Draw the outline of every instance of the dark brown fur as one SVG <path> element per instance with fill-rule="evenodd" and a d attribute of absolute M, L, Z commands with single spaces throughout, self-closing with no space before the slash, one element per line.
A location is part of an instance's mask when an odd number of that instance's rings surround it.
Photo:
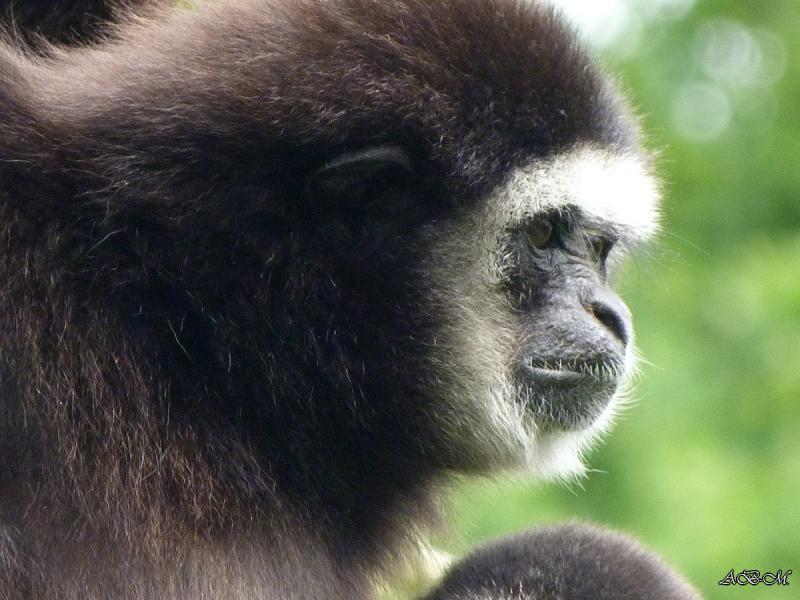
<path fill-rule="evenodd" d="M 119 41 L 32 58 L 0 44 L 0 386 L 0 598 L 94 598 L 359 598 L 427 508 L 430 488 L 446 473 L 471 466 L 448 446 L 431 415 L 446 408 L 431 390 L 425 353 L 435 342 L 435 319 L 448 310 L 429 299 L 416 267 L 425 250 L 419 231 L 473 205 L 515 166 L 581 140 L 619 149 L 636 146 L 635 133 L 612 89 L 551 12 L 517 0 L 337 0 L 330 2 L 232 1 L 194 12 L 173 11 L 123 29 Z M 415 151 L 422 189 L 420 204 L 377 241 L 374 253 L 330 242 L 328 225 L 316 221 L 304 195 L 305 176 L 324 161 L 344 151 L 390 140 Z"/>
<path fill-rule="evenodd" d="M 700 600 L 697 592 L 657 556 L 636 541 L 617 532 L 577 523 L 518 534 L 484 546 L 453 567 L 445 579 L 425 600 L 455 600 L 500 598 L 510 600 Z"/>
<path fill-rule="evenodd" d="M 120 20 L 133 9 L 140 10 L 146 7 L 155 6 L 158 0 L 70 0 L 63 1 L 43 0 L 0 0 L 0 23 L 5 23 L 17 38 L 17 43 L 21 42 L 31 48 L 46 50 L 48 43 L 79 44 L 97 40 L 112 32 L 112 25 Z"/>

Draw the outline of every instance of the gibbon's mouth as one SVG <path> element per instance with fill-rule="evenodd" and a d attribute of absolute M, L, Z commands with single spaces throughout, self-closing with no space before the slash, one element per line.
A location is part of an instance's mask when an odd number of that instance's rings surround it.
<path fill-rule="evenodd" d="M 537 359 L 523 361 L 521 365 L 522 369 L 532 382 L 539 385 L 551 385 L 561 387 L 567 387 L 584 383 L 596 382 L 602 384 L 616 384 L 624 374 L 623 366 L 615 362 L 602 362 L 547 360 Z"/>
<path fill-rule="evenodd" d="M 567 361 L 530 359 L 519 362 L 517 372 L 520 400 L 541 426 L 563 431 L 576 431 L 589 427 L 600 416 L 615 394 L 624 374 L 623 363 L 599 361 Z"/>

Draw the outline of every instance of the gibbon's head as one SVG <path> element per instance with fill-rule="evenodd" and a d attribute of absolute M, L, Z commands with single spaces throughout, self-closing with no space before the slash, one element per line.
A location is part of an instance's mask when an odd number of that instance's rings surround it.
<path fill-rule="evenodd" d="M 389 277 L 407 268 L 417 293 L 407 307 L 413 357 L 397 355 L 397 371 L 418 380 L 415 391 L 430 401 L 428 413 L 447 441 L 441 456 L 457 469 L 481 469 L 521 465 L 541 475 L 569 476 L 583 472 L 581 452 L 609 427 L 633 367 L 633 331 L 630 311 L 609 286 L 622 257 L 657 230 L 658 186 L 639 142 L 636 125 L 608 77 L 584 54 L 572 33 L 554 13 L 534 2 L 466 0 L 458 2 L 401 2 L 378 8 L 374 2 L 333 3 L 352 17 L 351 38 L 336 49 L 341 65 L 356 65 L 328 89 L 336 103 L 344 100 L 342 111 L 378 110 L 364 129 L 370 137 L 358 141 L 359 119 L 344 140 L 345 149 L 313 174 L 315 200 L 326 206 L 345 207 L 352 217 L 350 253 L 374 252 L 375 265 Z M 401 270 L 389 265 L 404 253 L 391 247 L 394 242 L 413 254 Z"/>
<path fill-rule="evenodd" d="M 611 81 L 585 53 L 556 14 L 534 2 L 500 1 L 413 2 L 345 2 L 332 5 L 348 15 L 349 29 L 330 59 L 342 68 L 321 67 L 319 77 L 339 76 L 326 89 L 337 109 L 350 116 L 353 131 L 343 135 L 343 149 L 311 175 L 314 201 L 325 207 L 316 215 L 326 220 L 325 210 L 346 210 L 345 237 L 321 246 L 347 248 L 340 260 L 364 261 L 382 277 L 401 277 L 416 293 L 404 297 L 402 342 L 388 344 L 398 352 L 387 372 L 414 379 L 413 393 L 428 400 L 427 414 L 442 435 L 441 457 L 453 468 L 472 470 L 521 466 L 543 476 L 568 476 L 582 473 L 581 452 L 609 427 L 634 365 L 631 312 L 609 286 L 623 257 L 657 230 L 658 189 L 632 117 Z M 361 123 L 358 112 L 374 112 Z"/>
<path fill-rule="evenodd" d="M 229 419 L 239 419 L 249 438 L 278 446 L 285 437 L 293 448 L 309 446 L 353 458 L 368 446 L 381 456 L 462 471 L 524 465 L 537 472 L 565 475 L 581 471 L 580 450 L 609 424 L 631 368 L 633 337 L 630 312 L 608 286 L 622 257 L 656 231 L 658 191 L 633 118 L 614 85 L 550 8 L 524 0 L 350 0 L 273 2 L 221 1 L 191 13 L 167 16 L 159 26 L 130 25 L 118 40 L 33 65 L 26 84 L 50 123 L 66 131 L 59 156 L 76 156 L 79 200 L 100 216 L 91 221 L 92 286 L 101 283 L 153 329 L 163 370 L 185 382 L 170 387 L 174 394 L 206 394 Z"/>

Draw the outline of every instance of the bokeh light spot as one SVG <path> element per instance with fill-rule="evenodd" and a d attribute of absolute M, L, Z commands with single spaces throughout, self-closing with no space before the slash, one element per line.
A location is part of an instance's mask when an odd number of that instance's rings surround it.
<path fill-rule="evenodd" d="M 673 106 L 673 120 L 676 130 L 684 137 L 692 141 L 710 141 L 720 136 L 728 127 L 732 119 L 733 113 L 732 104 L 728 95 L 720 86 L 706 82 L 689 82 L 682 85 L 675 98 Z"/>

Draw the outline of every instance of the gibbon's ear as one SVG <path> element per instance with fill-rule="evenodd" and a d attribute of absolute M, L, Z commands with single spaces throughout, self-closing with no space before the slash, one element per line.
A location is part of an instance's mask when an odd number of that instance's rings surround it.
<path fill-rule="evenodd" d="M 398 146 L 382 145 L 344 154 L 328 162 L 313 172 L 308 178 L 306 185 L 307 201 L 312 212 L 322 213 L 355 210 L 359 212 L 388 209 L 381 204 L 393 192 L 404 190 L 412 182 L 413 170 L 412 161 L 407 152 Z"/>

